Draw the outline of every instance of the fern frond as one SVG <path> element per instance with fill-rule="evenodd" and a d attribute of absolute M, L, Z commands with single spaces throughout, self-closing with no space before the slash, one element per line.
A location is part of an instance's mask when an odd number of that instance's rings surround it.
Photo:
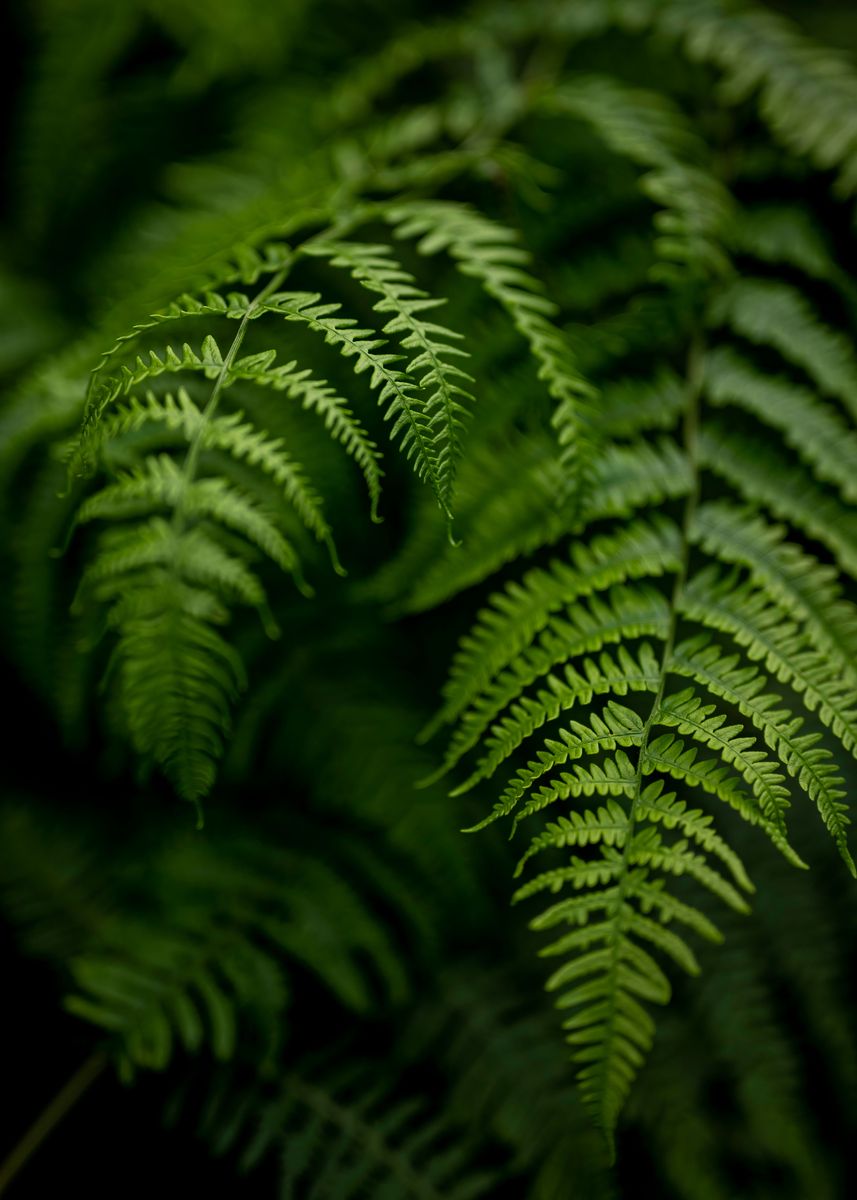
<path fill-rule="evenodd" d="M 444 512 L 450 515 L 456 462 L 461 453 L 461 437 L 468 412 L 464 402 L 474 400 L 467 387 L 474 379 L 451 359 L 467 357 L 467 353 L 453 343 L 462 336 L 431 321 L 424 315 L 443 303 L 416 286 L 415 278 L 400 266 L 386 245 L 339 242 L 314 242 L 311 255 L 329 259 L 333 266 L 347 269 L 365 288 L 381 297 L 372 308 L 389 319 L 381 332 L 399 336 L 403 348 L 411 352 L 407 365 L 408 372 L 415 378 L 421 391 L 430 392 L 423 402 L 421 420 L 432 433 L 433 452 L 437 458 L 432 472 L 441 489 L 438 498 Z"/>
<path fill-rule="evenodd" d="M 210 970 L 205 947 L 196 946 L 190 938 L 155 936 L 144 930 L 128 930 L 134 940 L 136 963 L 118 952 L 87 955 L 70 964 L 76 991 L 65 1002 L 69 1012 L 103 1029 L 121 1041 L 124 1048 L 119 1063 L 120 1075 L 130 1081 L 136 1068 L 163 1070 L 172 1059 L 175 1041 L 192 1054 L 207 1042 L 216 1058 L 228 1061 L 235 1053 L 238 1034 L 233 1004 L 227 985 Z M 226 938 L 219 950 L 226 962 L 231 960 L 233 977 L 244 987 L 254 986 L 272 990 L 270 963 L 248 943 L 236 942 L 230 947 Z"/>
<path fill-rule="evenodd" d="M 857 497 L 857 436 L 830 407 L 817 401 L 812 393 L 785 380 L 763 374 L 729 348 L 712 351 L 706 362 L 706 390 L 709 400 L 716 405 L 737 405 L 782 432 L 785 441 L 812 467 L 819 478 L 838 487 L 846 500 L 853 503 Z"/>
<path fill-rule="evenodd" d="M 419 393 L 417 382 L 392 364 L 403 356 L 380 351 L 387 343 L 371 330 L 358 328 L 355 319 L 339 316 L 340 304 L 319 304 L 319 293 L 274 293 L 265 303 L 265 310 L 284 316 L 287 320 L 303 322 L 315 332 L 322 334 L 326 342 L 336 347 L 345 358 L 351 359 L 356 374 L 368 373 L 370 388 L 377 389 L 379 402 L 386 406 L 385 418 L 392 421 L 391 439 L 399 438 L 402 449 L 421 479 L 429 482 L 448 518 L 452 515 L 442 501 L 445 486 L 431 418 Z"/>
<path fill-rule="evenodd" d="M 420 478 L 429 483 L 448 522 L 452 519 L 452 492 L 472 380 L 457 361 L 467 353 L 456 344 L 462 335 L 427 316 L 438 304 L 398 262 L 386 244 L 351 240 L 351 231 L 380 215 L 402 230 L 418 211 L 400 204 L 361 204 L 355 192 L 348 206 L 336 205 L 335 225 L 307 238 L 305 227 L 324 220 L 324 210 L 301 209 L 286 225 L 296 244 L 269 239 L 265 229 L 212 262 L 209 277 L 113 342 L 92 373 L 79 442 L 70 464 L 72 477 L 97 464 L 111 474 L 130 465 L 133 478 L 121 475 L 78 521 L 134 519 L 155 508 L 172 511 L 175 530 L 199 569 L 204 535 L 184 536 L 196 521 L 227 528 L 259 547 L 261 538 L 276 562 L 298 576 L 297 548 L 289 548 L 277 526 L 262 526 L 259 507 L 249 502 L 253 472 L 234 473 L 249 498 L 239 514 L 235 489 L 219 491 L 197 478 L 219 462 L 209 451 L 223 453 L 279 484 L 287 504 L 313 536 L 327 546 L 339 571 L 321 496 L 281 436 L 268 434 L 236 411 L 220 412 L 226 397 L 243 388 L 268 388 L 322 417 L 327 430 L 364 471 L 375 518 L 382 475 L 378 448 L 334 388 L 316 379 L 296 360 L 277 364 L 273 347 L 239 357 L 246 331 L 277 316 L 322 336 L 375 391 L 392 434 Z M 525 337 L 556 399 L 566 402 L 588 390 L 574 370 L 563 335 L 545 315 L 553 310 L 535 278 L 517 267 L 523 251 L 513 245 L 516 235 L 470 208 L 443 202 L 440 210 L 457 221 L 452 255 L 494 264 L 476 272 Z M 281 290 L 291 269 L 298 261 L 308 270 L 321 259 L 348 273 L 375 296 L 373 311 L 386 319 L 381 335 L 344 314 L 340 303 L 317 292 Z M 220 550 L 217 537 L 206 545 L 210 574 L 185 581 L 228 593 L 219 599 L 240 599 L 266 611 L 261 585 L 242 563 Z M 231 320 L 238 326 L 227 350 L 207 331 L 198 349 L 185 341 L 180 348 L 155 342 L 169 325 Z M 166 536 L 155 550 L 151 525 L 139 535 L 136 570 L 191 570 L 166 548 Z M 173 471 L 164 457 L 148 465 L 139 455 L 161 426 L 187 443 L 183 464 Z M 197 374 L 213 386 L 204 407 L 180 384 L 183 375 Z M 102 568 L 108 573 L 132 567 L 109 561 Z M 386 183 L 368 173 L 365 183 L 384 189 Z"/>
<path fill-rule="evenodd" d="M 124 571 L 137 569 L 138 554 L 125 552 L 120 561 L 110 561 L 111 578 L 107 584 L 108 595 L 117 598 L 111 620 L 117 635 L 114 659 L 123 711 L 136 750 L 147 759 L 154 759 L 175 783 L 178 794 L 197 806 L 213 785 L 216 763 L 230 727 L 230 705 L 246 682 L 241 658 L 216 629 L 226 615 L 212 593 L 179 581 L 169 570 L 156 567 L 145 586 L 137 582 L 130 593 Z M 224 580 L 251 602 L 261 601 L 261 592 L 249 581 L 231 573 L 222 558 L 215 565 L 191 556 L 192 569 L 199 578 Z M 145 565 L 156 563 L 170 552 L 168 537 L 160 545 L 157 539 Z"/>
<path fill-rule="evenodd" d="M 647 527 L 635 511 L 669 496 L 686 497 L 682 527 L 665 522 L 671 552 L 660 561 L 620 564 L 604 583 L 629 615 L 651 599 L 664 649 L 660 660 L 644 642 L 638 664 L 628 646 L 656 626 L 619 628 L 615 662 L 602 650 L 603 678 L 598 680 L 593 659 L 570 666 L 568 657 L 581 652 L 579 619 L 555 616 L 567 605 L 593 614 L 602 635 L 610 630 L 600 595 L 582 607 L 576 598 L 591 589 L 586 554 L 574 546 L 575 568 L 533 574 L 485 610 L 454 664 L 439 720 L 455 721 L 445 769 L 475 751 L 475 765 L 457 793 L 488 777 L 520 750 L 526 765 L 516 767 L 490 813 L 474 829 L 513 814 L 513 829 L 562 803 L 570 806 L 533 835 L 519 862 L 519 875 L 536 857 L 586 847 L 589 855 L 543 871 L 517 889 L 515 900 L 566 890 L 575 893 L 532 922 L 535 929 L 568 923 L 572 930 L 545 952 L 569 955 L 547 986 L 565 990 L 559 1005 L 579 1010 L 567 1025 L 587 1106 L 608 1136 L 651 1040 L 653 1025 L 638 1002 L 666 1003 L 669 983 L 640 940 L 693 973 L 697 964 L 691 949 L 663 926 L 676 916 L 705 937 L 712 932 L 703 914 L 670 909 L 664 880 L 688 876 L 736 911 L 745 912 L 749 878 L 735 850 L 712 827 L 709 815 L 664 790 L 663 775 L 715 797 L 762 831 L 793 866 L 805 865 L 788 840 L 785 819 L 792 800 L 791 780 L 814 803 L 849 869 L 855 869 L 846 842 L 848 819 L 842 782 L 832 754 L 769 687 L 753 660 L 765 657 L 849 747 L 853 748 L 857 611 L 844 600 L 836 572 L 787 539 L 787 530 L 725 499 L 700 502 L 700 447 L 707 460 L 717 454 L 717 441 L 697 431 L 700 403 L 722 383 L 719 398 L 740 404 L 774 424 L 815 471 L 850 490 L 846 428 L 810 394 L 783 383 L 790 409 L 785 413 L 766 391 L 776 386 L 726 351 L 715 352 L 706 387 L 705 358 L 696 343 L 685 388 L 685 447 L 665 442 L 677 468 L 660 484 L 630 482 L 617 469 L 618 497 L 606 502 L 593 490 L 589 518 L 624 515 L 623 543 Z M 654 694 L 647 718 L 625 707 L 585 711 L 595 695 L 622 697 L 637 689 Z M 688 618 L 732 635 L 751 662 L 712 643 L 709 635 L 678 636 Z M 691 555 L 699 552 L 733 568 L 726 584 L 715 567 L 690 576 Z M 611 447 L 616 464 L 652 454 L 648 441 Z M 647 584 L 646 575 L 676 574 L 671 600 Z M 718 699 L 715 704 L 692 690 L 671 690 L 672 676 L 688 678 Z M 753 725 L 758 738 L 732 719 L 735 709 Z M 719 613 L 723 597 L 735 594 L 735 610 Z M 532 739 L 547 722 L 558 722 L 545 738 Z M 559 718 L 575 706 L 584 710 L 570 722 Z M 604 797 L 608 804 L 586 804 L 590 797 Z"/>
<path fill-rule="evenodd" d="M 507 312 L 517 330 L 527 342 L 538 365 L 538 374 L 556 404 L 553 420 L 566 465 L 571 473 L 567 495 L 574 495 L 580 485 L 588 440 L 586 409 L 595 394 L 578 370 L 570 346 L 552 319 L 557 310 L 535 278 L 526 270 L 531 259 L 513 231 L 487 218 L 469 206 L 448 201 L 413 201 L 391 207 L 388 216 L 399 238 L 417 238 L 417 250 L 423 254 L 448 253 L 464 274 L 476 279 L 488 295 Z"/>
<path fill-rule="evenodd" d="M 470 961 L 451 973 L 441 995 L 419 1010 L 409 1032 L 421 1057 L 441 1065 L 454 1076 L 455 1084 L 449 1100 L 451 1111 L 480 1131 L 489 1129 L 515 1152 L 515 1163 L 535 1171 L 534 1196 L 546 1199 L 572 1187 L 592 1200 L 607 1200 L 611 1186 L 601 1142 L 587 1119 L 563 1060 L 555 1054 L 555 1035 L 549 1015 L 533 1008 L 515 973 L 494 967 L 482 970 Z"/>
<path fill-rule="evenodd" d="M 634 1075 L 651 1045 L 655 1026 L 640 1002 L 666 1004 L 671 986 L 653 957 L 632 938 L 648 941 L 693 974 L 697 971 L 696 959 L 683 938 L 646 916 L 654 905 L 663 916 L 687 923 L 697 932 L 717 936 L 709 921 L 689 906 L 661 905 L 662 890 L 647 882 L 651 870 L 670 875 L 688 874 L 739 912 L 747 908 L 738 891 L 683 840 L 668 844 L 652 824 L 639 831 L 629 811 L 617 802 L 609 808 L 610 842 L 599 840 L 600 857 L 587 863 L 572 856 L 571 865 L 540 875 L 518 890 L 514 899 L 524 899 L 545 889 L 556 891 L 571 885 L 577 893 L 557 903 L 531 924 L 539 930 L 570 924 L 571 931 L 543 949 L 543 954 L 573 956 L 548 979 L 547 988 L 560 991 L 557 1006 L 575 1010 L 563 1023 L 580 1068 L 578 1083 L 601 1129 L 612 1130 Z M 630 801 L 635 814 L 637 804 L 667 821 L 686 817 L 685 809 L 676 808 L 674 794 L 663 795 L 663 785 L 658 780 L 641 789 L 634 768 L 630 763 L 630 790 L 639 789 L 639 801 Z M 700 842 L 707 840 L 703 829 L 693 828 Z M 593 922 L 593 912 L 604 912 L 603 920 Z M 568 835 L 568 829 L 561 829 L 558 839 Z"/>
<path fill-rule="evenodd" d="M 466 710 L 497 675 L 505 669 L 545 627 L 551 614 L 587 595 L 604 590 L 621 581 L 678 570 L 681 533 L 671 520 L 657 517 L 648 522 L 638 522 L 614 534 L 595 537 L 589 545 L 578 541 L 571 546 L 571 565 L 555 562 L 548 571 L 534 570 L 520 584 L 512 583 L 481 613 L 471 633 L 463 641 L 450 669 L 450 678 L 445 689 L 445 702 L 436 722 L 453 722 Z"/>
<path fill-rule="evenodd" d="M 706 551 L 723 561 L 744 566 L 753 579 L 796 620 L 802 624 L 811 645 L 834 664 L 835 673 L 844 677 L 853 687 L 857 682 L 857 668 L 853 665 L 857 648 L 857 608 L 842 599 L 835 571 L 818 563 L 785 538 L 783 528 L 769 524 L 750 510 L 744 510 L 725 501 L 715 501 L 702 506 L 698 511 L 693 535 Z"/>
<path fill-rule="evenodd" d="M 831 675 L 828 657 L 806 647 L 799 625 L 789 618 L 785 610 L 769 600 L 768 595 L 748 581 L 742 582 L 730 575 L 724 575 L 714 567 L 709 567 L 688 582 L 683 601 L 683 610 L 694 620 L 729 635 L 746 650 L 749 658 L 762 661 L 775 678 L 790 685 L 803 698 L 807 708 L 832 729 L 847 751 L 857 754 L 857 702 L 848 683 Z"/>
<path fill-rule="evenodd" d="M 727 324 L 738 334 L 756 344 L 773 347 L 789 362 L 805 371 L 823 393 L 841 401 L 852 419 L 857 419 L 857 362 L 848 339 L 821 322 L 798 290 L 780 281 L 743 278 L 734 282 L 718 297 L 711 314 L 712 321 Z"/>
<path fill-rule="evenodd" d="M 626 88 L 613 79 L 594 76 L 577 76 L 558 86 L 542 101 L 547 112 L 585 120 L 612 150 L 648 170 L 641 180 L 642 190 L 663 209 L 656 216 L 655 250 L 665 263 L 653 270 L 654 277 L 669 281 L 680 280 L 683 272 L 722 275 L 729 272 L 729 261 L 721 247 L 733 212 L 729 193 L 710 171 L 703 169 L 704 147 L 689 128 L 680 112 L 663 94 Z"/>
<path fill-rule="evenodd" d="M 838 187 L 844 195 L 850 195 L 857 185 L 857 132 L 852 115 L 857 94 L 857 78 L 851 64 L 836 52 L 807 39 L 787 18 L 756 6 L 736 11 L 722 0 L 671 0 L 667 5 L 651 7 L 658 30 L 680 41 L 690 60 L 711 63 L 723 73 L 721 87 L 724 100 L 731 105 L 755 96 L 759 112 L 777 140 L 799 156 L 809 158 L 819 170 L 839 169 Z"/>
<path fill-rule="evenodd" d="M 852 576 L 857 575 L 857 519 L 851 510 L 816 482 L 808 471 L 768 440 L 763 443 L 740 434 L 713 419 L 700 436 L 700 460 L 709 469 L 723 478 L 748 502 L 766 507 L 779 519 L 788 521 L 791 526 L 829 548 L 843 570 Z"/>
<path fill-rule="evenodd" d="M 779 988 L 772 988 L 765 977 L 761 948 L 740 941 L 729 928 L 721 951 L 723 976 L 714 988 L 711 974 L 704 976 L 692 1019 L 701 1023 L 708 1036 L 722 1048 L 718 1056 L 734 1082 L 736 1113 L 742 1127 L 763 1146 L 766 1159 L 777 1161 L 784 1172 L 792 1177 L 796 1194 L 835 1195 L 806 1135 L 806 1124 L 799 1119 L 799 1083 L 794 1045 L 784 1029 L 778 1007 Z M 753 1069 L 749 1076 L 742 1068 L 752 1054 Z M 727 1003 L 718 993 L 721 987 L 730 995 Z"/>
<path fill-rule="evenodd" d="M 271 1062 L 282 1044 L 283 1024 L 295 974 L 308 971 L 345 1010 L 365 1014 L 382 1001 L 399 1002 L 410 986 L 399 950 L 385 925 L 384 909 L 400 887 L 402 868 L 376 848 L 373 865 L 319 850 L 330 831 L 293 828 L 289 850 L 281 848 L 282 832 L 274 825 L 250 838 L 234 828 L 200 837 L 168 828 L 167 837 L 147 834 L 106 858 L 91 838 L 67 828 L 57 814 L 27 812 L 25 820 L 8 810 L 3 814 L 4 850 L 0 864 L 0 897 L 29 952 L 45 958 L 67 976 L 67 1009 L 103 1033 L 106 1051 L 126 1080 L 140 1070 L 164 1070 L 182 1050 L 195 1055 L 208 1048 L 220 1061 L 258 1050 L 262 1062 Z M 349 840 L 356 849 L 365 839 L 365 832 L 353 827 Z"/>
<path fill-rule="evenodd" d="M 297 555 L 270 517 L 250 498 L 221 478 L 212 478 L 188 482 L 176 461 L 166 454 L 147 457 L 144 467 L 119 475 L 117 480 L 87 498 L 78 509 L 75 520 L 81 525 L 93 520 L 118 520 L 145 515 L 156 509 L 181 509 L 191 519 L 210 519 L 239 533 L 258 547 L 285 571 L 296 574 L 299 570 Z"/>
<path fill-rule="evenodd" d="M 736 249 L 766 263 L 787 265 L 796 268 L 811 278 L 831 283 L 847 291 L 849 286 L 847 278 L 836 264 L 824 235 L 807 210 L 796 205 L 768 204 L 741 211 L 735 222 L 734 231 Z"/>
<path fill-rule="evenodd" d="M 846 794 L 842 789 L 844 784 L 830 751 L 817 745 L 821 734 L 799 734 L 803 722 L 782 705 L 780 696 L 762 692 L 768 681 L 755 667 L 739 667 L 739 656 L 723 657 L 717 648 L 709 645 L 706 636 L 676 647 L 671 660 L 672 669 L 705 685 L 714 694 L 730 702 L 762 732 L 766 742 L 816 805 L 849 870 L 857 876 L 847 844 L 848 807 L 840 802 Z M 779 825 L 778 813 L 769 813 Z"/>

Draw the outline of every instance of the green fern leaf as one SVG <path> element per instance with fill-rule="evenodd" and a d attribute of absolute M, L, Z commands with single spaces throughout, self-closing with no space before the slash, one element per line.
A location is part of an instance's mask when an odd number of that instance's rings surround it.
<path fill-rule="evenodd" d="M 340 242 L 314 243 L 312 255 L 328 258 L 333 266 L 346 268 L 364 287 L 381 298 L 373 305 L 375 311 L 390 318 L 381 332 L 398 336 L 404 349 L 411 352 L 407 366 L 408 371 L 417 381 L 421 391 L 431 393 L 424 399 L 421 420 L 433 433 L 433 453 L 437 456 L 432 472 L 441 490 L 438 498 L 444 512 L 450 515 L 455 467 L 461 452 L 461 439 L 468 410 L 463 403 L 474 399 L 465 386 L 474 380 L 450 358 L 467 356 L 454 342 L 462 336 L 426 319 L 425 315 L 441 303 L 416 286 L 416 280 L 396 262 L 387 246 Z"/>
<path fill-rule="evenodd" d="M 447 201 L 413 201 L 391 207 L 388 216 L 400 238 L 418 238 L 417 248 L 421 254 L 449 253 L 464 274 L 476 278 L 487 294 L 505 309 L 519 333 L 525 338 L 538 365 L 538 374 L 556 404 L 553 420 L 565 464 L 570 473 L 566 494 L 573 497 L 582 485 L 582 466 L 588 440 L 586 408 L 595 393 L 578 371 L 570 346 L 552 320 L 557 309 L 544 294 L 541 286 L 527 270 L 529 255 L 519 244 L 515 232 L 488 219 L 469 206 Z"/>

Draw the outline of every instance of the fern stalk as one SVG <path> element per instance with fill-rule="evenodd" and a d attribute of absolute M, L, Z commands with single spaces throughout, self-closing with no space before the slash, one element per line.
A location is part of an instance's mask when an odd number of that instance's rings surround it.
<path fill-rule="evenodd" d="M 692 483 L 686 500 L 682 522 L 678 569 L 671 594 L 669 620 L 661 658 L 658 685 L 640 737 L 634 781 L 621 856 L 621 866 L 617 876 L 617 890 L 613 910 L 617 928 L 614 934 L 609 969 L 608 1011 L 604 1021 L 606 1052 L 601 1056 L 595 1092 L 595 1117 L 606 1136 L 611 1162 L 615 1160 L 614 1130 L 616 1115 L 608 1105 L 611 1092 L 609 1074 L 614 1059 L 608 1048 L 616 1036 L 617 999 L 620 989 L 618 972 L 621 960 L 618 922 L 626 902 L 629 872 L 629 855 L 633 849 L 635 828 L 638 821 L 647 746 L 662 704 L 677 634 L 681 601 L 689 572 L 691 531 L 701 492 L 698 458 L 699 411 L 703 385 L 704 340 L 698 332 L 692 338 L 689 351 L 686 378 L 686 403 L 683 426 L 683 440 L 691 471 Z"/>
<path fill-rule="evenodd" d="M 182 465 L 182 479 L 185 486 L 184 495 L 195 478 L 199 457 L 207 431 L 216 413 L 221 393 L 245 337 L 248 324 L 272 292 L 276 291 L 284 281 L 294 260 L 293 255 L 288 263 L 277 272 L 251 301 L 239 324 L 238 329 L 225 355 L 200 421 L 191 440 Z M 184 505 L 180 500 L 173 511 L 173 527 L 176 533 L 184 532 L 186 524 Z"/>
<path fill-rule="evenodd" d="M 181 488 L 178 502 L 173 511 L 171 524 L 174 535 L 178 538 L 186 531 L 188 523 L 184 499 L 190 494 L 190 486 L 195 480 L 200 454 L 218 407 L 221 394 L 245 337 L 248 325 L 271 294 L 277 290 L 285 280 L 297 256 L 293 254 L 289 259 L 257 294 L 250 303 L 239 324 L 238 329 L 224 357 L 210 395 L 190 442 L 181 467 Z M 266 604 L 260 614 L 267 634 L 272 637 L 279 637 L 279 630 Z M 325 543 L 335 571 L 341 575 L 344 571 L 339 562 L 332 539 L 328 536 Z M 202 813 L 197 809 L 197 827 L 202 828 Z"/>
<path fill-rule="evenodd" d="M 0 1195 L 3 1195 L 29 1160 L 40 1148 L 45 1140 L 86 1093 L 101 1075 L 108 1063 L 106 1055 L 101 1050 L 90 1055 L 42 1111 L 0 1166 Z"/>

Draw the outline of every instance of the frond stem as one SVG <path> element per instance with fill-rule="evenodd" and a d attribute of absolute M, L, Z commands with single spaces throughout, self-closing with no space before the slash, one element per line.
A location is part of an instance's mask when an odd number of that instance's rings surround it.
<path fill-rule="evenodd" d="M 239 327 L 224 358 L 207 403 L 202 412 L 200 421 L 185 456 L 181 471 L 184 493 L 195 478 L 199 458 L 207 430 L 216 413 L 221 392 L 244 339 L 249 322 L 268 297 L 279 288 L 284 281 L 294 260 L 294 256 L 279 270 L 257 294 L 250 303 L 240 322 Z M 180 532 L 184 527 L 186 518 L 183 505 L 180 501 L 173 513 L 173 531 Z"/>
<path fill-rule="evenodd" d="M 108 1059 L 99 1051 L 90 1056 L 63 1086 L 30 1126 L 0 1166 L 0 1195 L 4 1194 L 6 1190 L 29 1160 L 39 1149 L 41 1145 L 74 1106 L 84 1095 L 106 1067 Z"/>
<path fill-rule="evenodd" d="M 641 735 L 632 795 L 628 815 L 616 896 L 613 908 L 613 919 L 619 919 L 626 899 L 628 883 L 628 859 L 633 840 L 643 782 L 643 765 L 647 747 L 663 698 L 677 635 L 682 596 L 688 579 L 690 558 L 690 534 L 701 494 L 698 448 L 699 413 L 702 390 L 704 345 L 702 336 L 698 332 L 693 335 L 688 353 L 686 373 L 686 403 L 683 425 L 683 441 L 691 472 L 691 487 L 686 500 L 682 520 L 679 565 L 671 595 L 669 623 L 662 653 L 658 686 Z M 616 1012 L 617 979 L 620 962 L 620 939 L 617 932 L 613 938 L 609 971 L 610 985 L 608 992 L 610 999 L 605 1025 L 613 1037 Z M 604 1055 L 601 1068 L 600 1095 L 605 1097 L 608 1089 L 606 1074 L 609 1056 Z M 602 1126 L 609 1131 L 610 1123 L 602 1112 Z M 611 1135 L 608 1136 L 611 1159 L 615 1153 Z"/>

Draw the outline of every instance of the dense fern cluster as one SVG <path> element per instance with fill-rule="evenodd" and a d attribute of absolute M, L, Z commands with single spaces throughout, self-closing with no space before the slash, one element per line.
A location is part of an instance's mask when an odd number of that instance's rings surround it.
<path fill-rule="evenodd" d="M 849 270 L 857 167 L 856 68 L 772 9 L 716 0 L 496 0 L 447 14 L 327 1 L 261 8 L 249 23 L 242 3 L 83 5 L 79 15 L 33 0 L 32 61 L 17 149 L 19 259 L 7 255 L 13 352 L 1 359 L 0 480 L 6 500 L 4 632 L 8 664 L 34 704 L 42 741 L 54 739 L 76 794 L 59 815 L 47 762 L 2 809 L 2 905 L 23 954 L 55 968 L 69 1013 L 86 1023 L 91 1053 L 71 1091 L 89 1086 L 109 1061 L 125 1083 L 165 1071 L 173 1123 L 289 1196 L 607 1198 L 648 1168 L 677 1200 L 784 1195 L 838 1197 L 857 1060 L 844 963 L 854 946 L 849 794 L 857 755 L 857 355 L 852 347 L 857 295 Z M 131 193 L 98 225 L 96 195 L 130 167 L 114 121 L 138 119 L 150 98 Z M 543 977 L 517 910 L 498 921 L 510 881 L 547 960 L 566 1047 L 538 993 Z M 503 821 L 512 840 L 459 836 Z M 196 806 L 197 831 L 170 802 L 172 792 Z M 807 1040 L 826 1065 L 813 1083 Z M 79 168 L 98 128 L 105 148 Z M 189 136 L 204 112 L 210 145 Z M 0 1188 L 21 1168 L 13 1151 Z M 74 187 L 56 189 L 62 162 Z"/>
<path fill-rule="evenodd" d="M 274 436 L 236 408 L 224 413 L 221 397 L 248 396 L 254 387 L 282 393 L 284 404 L 315 415 L 364 475 L 376 521 L 381 490 L 381 451 L 343 398 L 297 359 L 278 364 L 276 346 L 241 356 L 242 344 L 257 322 L 280 320 L 316 335 L 346 359 L 378 399 L 391 437 L 431 489 L 446 520 L 452 522 L 453 489 L 474 379 L 458 364 L 467 354 L 455 343 L 464 337 L 427 316 L 442 302 L 421 289 L 387 244 L 344 239 L 341 221 L 293 245 L 274 243 L 250 250 L 196 296 L 187 294 L 117 341 L 92 372 L 79 442 L 70 459 L 71 477 L 102 465 L 110 481 L 80 504 L 75 523 L 123 522 L 103 533 L 94 562 L 82 576 L 80 606 L 88 596 L 109 607 L 108 622 L 117 632 L 115 656 L 121 707 L 136 750 L 161 764 L 181 795 L 195 803 L 211 789 L 233 698 L 244 686 L 243 664 L 218 630 L 233 603 L 256 607 L 270 636 L 279 636 L 261 579 L 248 563 L 248 548 L 260 552 L 312 594 L 303 578 L 297 526 L 327 547 L 334 569 L 342 574 L 322 495 L 283 436 Z M 568 410 L 580 385 L 537 282 L 520 267 L 527 257 L 509 230 L 449 201 L 437 206 L 375 204 L 344 222 L 349 227 L 386 216 L 400 237 L 419 236 L 423 254 L 447 250 L 503 307 L 532 347 L 549 389 Z M 282 290 L 290 272 L 302 258 L 345 271 L 376 298 L 371 308 L 379 327 L 364 327 L 319 292 Z M 234 336 L 206 334 L 199 345 L 162 343 L 162 326 L 208 324 L 213 318 L 238 325 Z M 167 437 L 166 452 L 158 452 L 158 429 Z M 305 219 L 317 224 L 321 214 L 313 209 Z M 230 284 L 256 290 L 226 292 Z"/>

